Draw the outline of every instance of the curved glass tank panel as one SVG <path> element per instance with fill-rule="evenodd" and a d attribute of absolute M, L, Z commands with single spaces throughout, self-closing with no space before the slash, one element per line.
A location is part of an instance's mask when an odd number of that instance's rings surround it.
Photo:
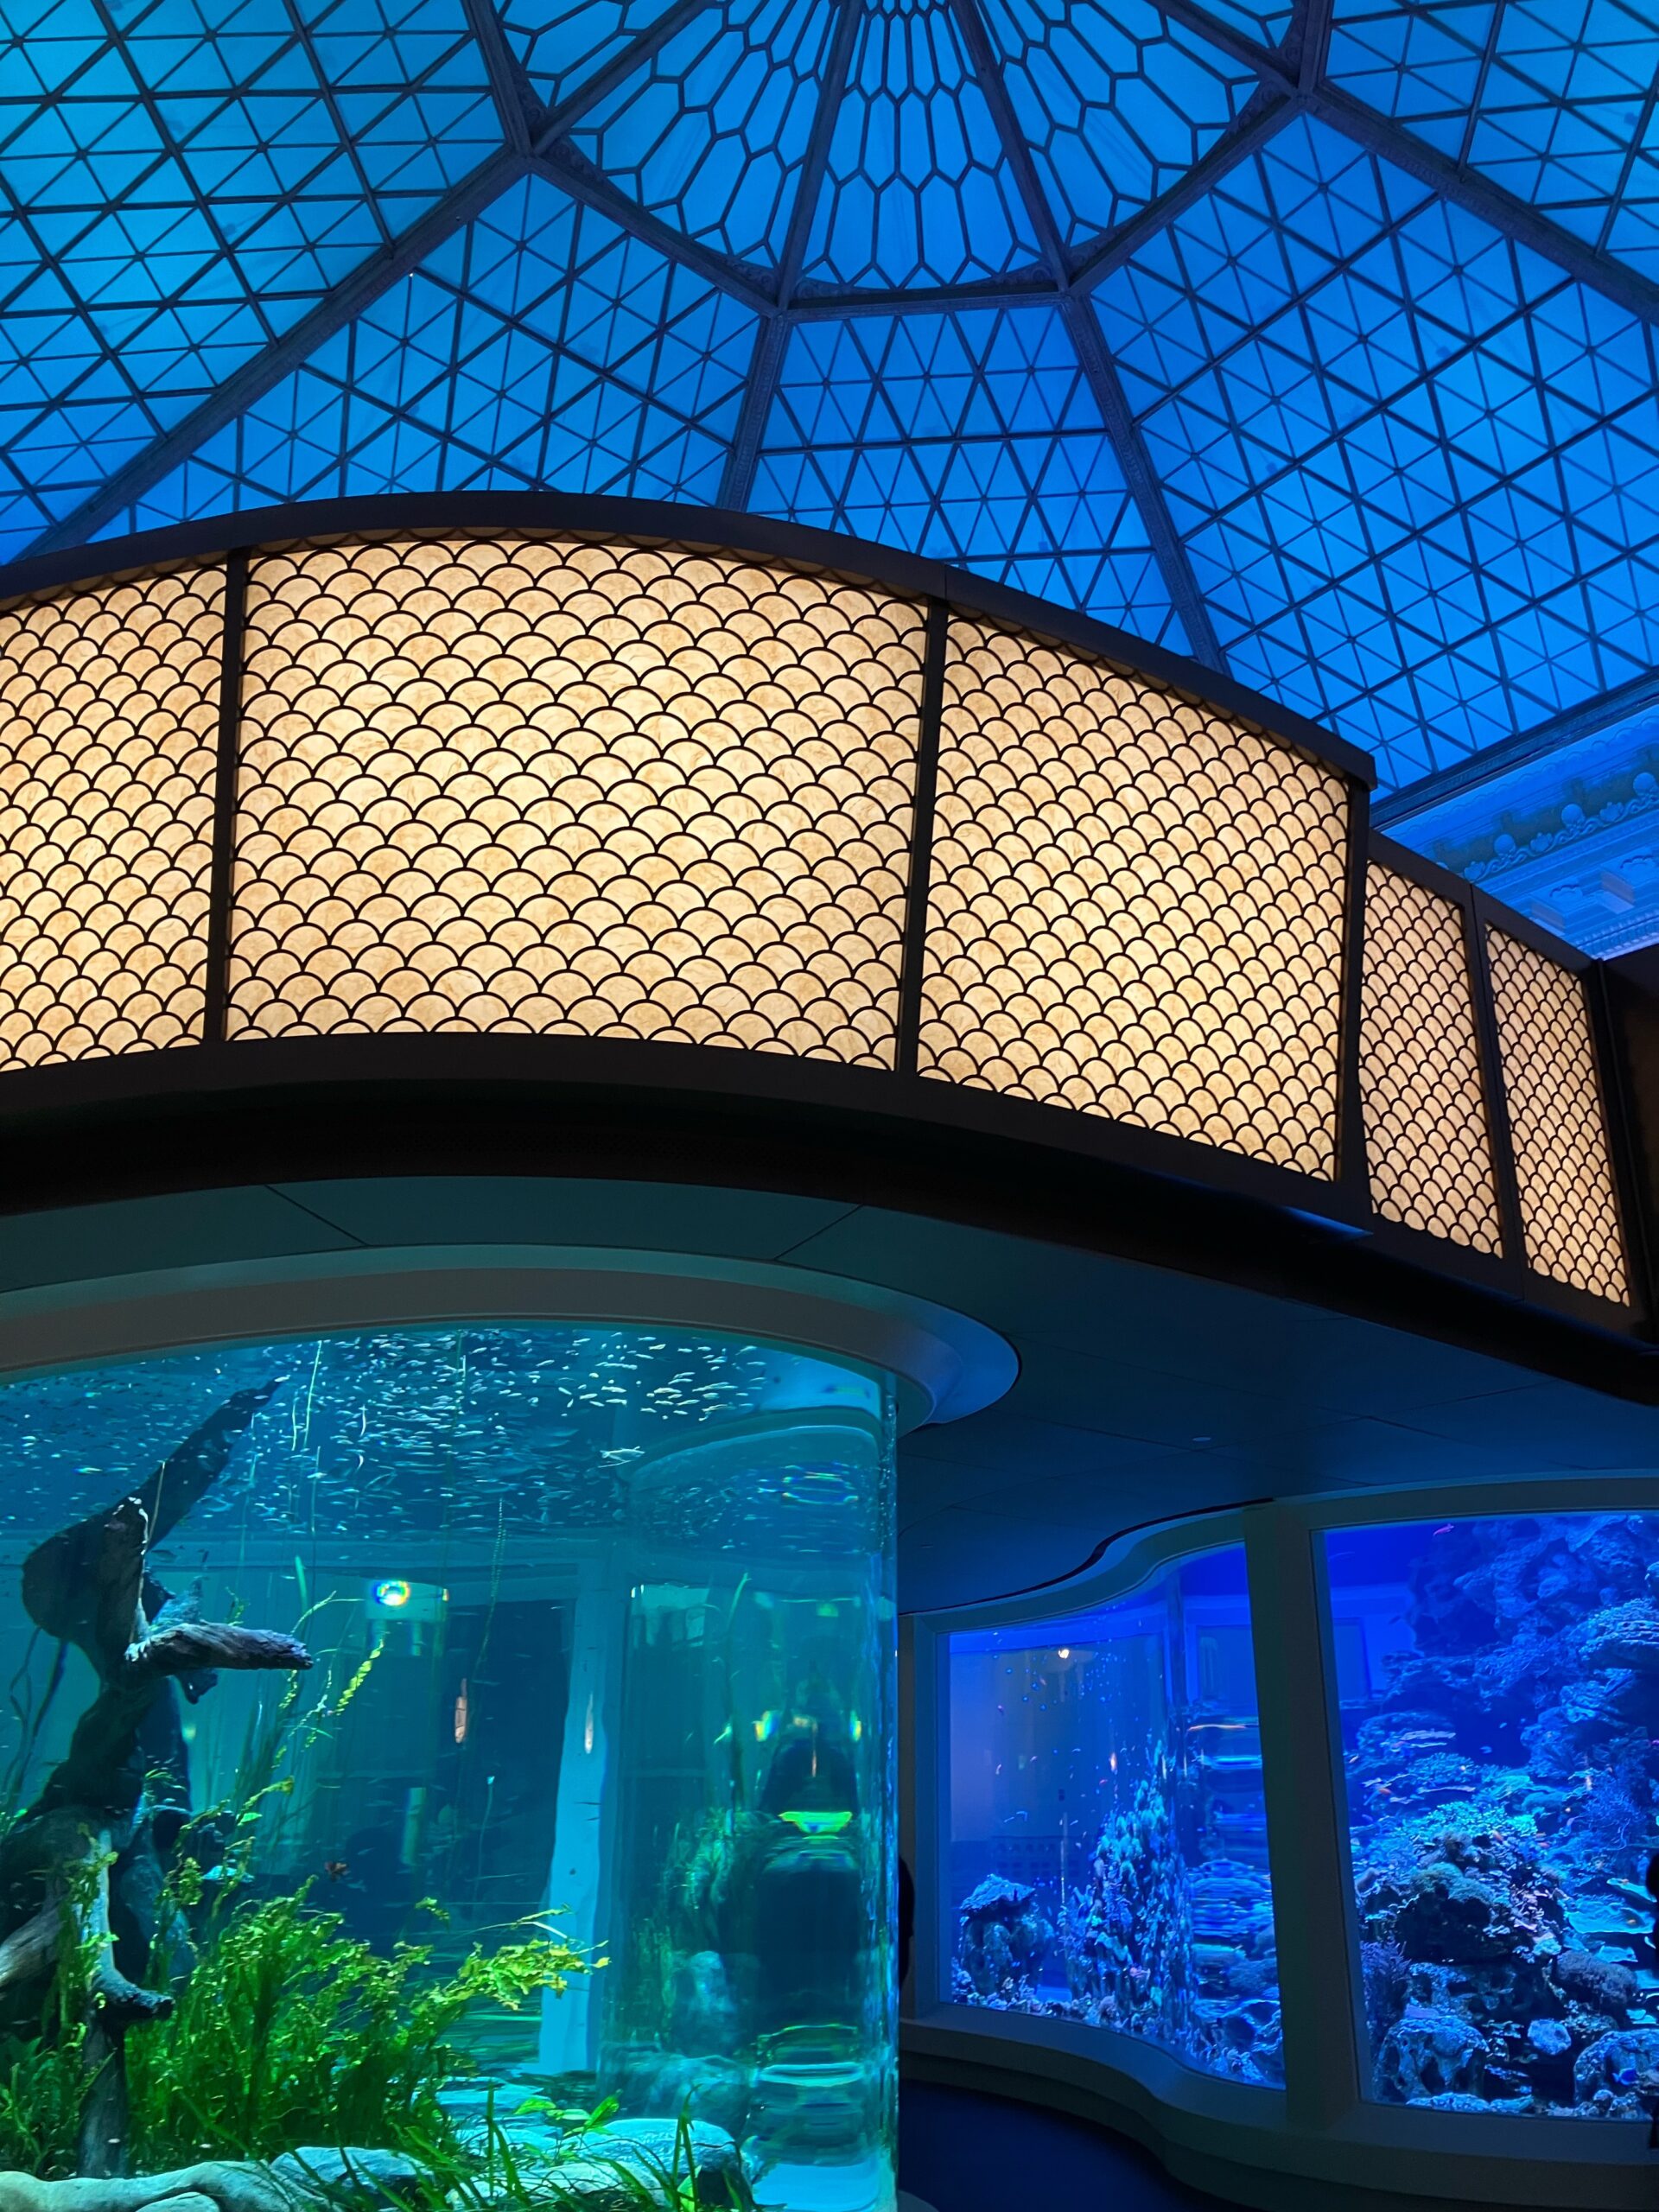
<path fill-rule="evenodd" d="M 1586 1512 L 1417 1522 L 1329 1532 L 1325 1540 L 1373 2095 L 1387 2101 L 1459 2110 L 1644 2119 L 1659 2101 L 1659 1974 L 1646 1871 L 1659 1836 L 1659 1514 Z"/>
<path fill-rule="evenodd" d="M 954 1931 L 950 1994 L 958 2002 L 1086 2023 L 1150 2040 L 1202 2069 L 1262 2084 L 1282 2082 L 1279 1997 L 1249 1608 L 1242 1545 L 1197 1554 L 1110 1604 L 1013 1627 L 960 1630 L 949 1637 L 950 1771 L 949 1875 Z"/>
<path fill-rule="evenodd" d="M 890 2212 L 894 2201 L 893 1394 L 887 1380 L 820 1356 L 668 1329 L 555 1325 L 378 1332 L 173 1355 L 21 1382 L 0 1392 L 0 1675 L 10 1687 L 0 1725 L 0 2166 L 47 2176 L 172 2171 L 205 2160 L 275 2160 L 338 2178 L 342 2150 L 372 2162 L 410 2206 L 725 2203 L 810 2212 Z"/>

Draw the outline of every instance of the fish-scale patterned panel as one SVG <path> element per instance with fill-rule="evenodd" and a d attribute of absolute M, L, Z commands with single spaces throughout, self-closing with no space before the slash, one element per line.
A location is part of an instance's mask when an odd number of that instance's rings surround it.
<path fill-rule="evenodd" d="M 224 570 L 218 566 L 97 586 L 0 610 L 0 1065 L 30 1065 L 201 1041 L 216 753 L 223 652 Z"/>
<path fill-rule="evenodd" d="M 1368 871 L 1361 1060 L 1361 1083 L 1372 1204 L 1382 1217 L 1491 1255 L 1502 1249 L 1502 1232 L 1461 909 L 1453 902 L 1386 867 L 1373 864 Z"/>
<path fill-rule="evenodd" d="M 1489 955 L 1528 1260 L 1535 1270 L 1605 1299 L 1625 1302 L 1629 1288 L 1592 1030 L 1582 982 L 1571 971 L 1500 930 L 1488 929 Z"/>
<path fill-rule="evenodd" d="M 923 1002 L 920 1070 L 931 1077 L 1098 1114 L 1329 1179 L 1336 1170 L 1337 1090 L 1348 798 L 1342 778 L 1262 734 L 1103 664 L 971 620 L 950 624 Z"/>
<path fill-rule="evenodd" d="M 232 1036 L 410 1029 L 559 1033 L 726 1045 L 884 1067 L 893 1065 L 922 673 L 923 611 L 877 589 L 739 558 L 676 549 L 461 539 L 336 544 L 261 557 L 251 575 L 230 982 Z"/>

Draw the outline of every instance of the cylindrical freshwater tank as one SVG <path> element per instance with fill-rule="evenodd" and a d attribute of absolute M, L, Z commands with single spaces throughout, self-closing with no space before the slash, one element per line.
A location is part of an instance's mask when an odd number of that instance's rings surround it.
<path fill-rule="evenodd" d="M 0 2164 L 54 2174 L 376 2149 L 507 2202 L 519 2183 L 683 2175 L 690 2160 L 715 2199 L 723 2177 L 775 2212 L 892 2212 L 895 2200 L 893 1379 L 867 1362 L 684 1325 L 565 1322 L 402 1327 L 183 1351 L 19 1381 L 0 1391 L 1 1671 L 15 1689 L 0 1726 L 0 1766 L 15 1823 L 0 1840 L 0 1940 L 54 1894 L 108 1890 L 114 1971 L 174 2003 L 170 2017 L 134 2018 L 103 2062 L 118 2097 L 49 2101 L 86 2004 L 48 1960 L 0 2031 L 41 2084 L 33 2139 L 0 2144 Z M 174 1666 L 162 1630 L 223 1624 L 230 1661 Z M 154 1681 L 127 1713 L 114 1687 L 128 1647 L 156 1636 Z M 71 1741 L 92 1711 L 102 1719 L 95 1766 Z"/>

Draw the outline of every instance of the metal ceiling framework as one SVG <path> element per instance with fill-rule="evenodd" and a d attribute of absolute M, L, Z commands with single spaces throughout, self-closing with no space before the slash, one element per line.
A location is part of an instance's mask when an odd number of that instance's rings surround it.
<path fill-rule="evenodd" d="M 285 438 L 340 461 L 340 490 L 547 483 L 746 507 L 907 543 L 1170 642 L 1376 751 L 1385 786 L 1464 777 L 1491 748 L 1522 757 L 1649 698 L 1658 659 L 1659 377 L 1659 17 L 1646 1 L 1437 0 L 283 0 L 259 22 L 252 0 L 6 0 L 0 22 L 29 73 L 0 94 L 0 232 L 10 233 L 0 430 L 10 439 L 10 558 L 200 512 L 317 493 L 279 450 Z M 590 371 L 566 426 L 602 454 L 579 482 L 531 419 L 565 420 L 558 365 L 576 353 Z M 200 230 L 169 289 L 168 224 Z M 122 254 L 150 271 L 136 300 L 109 278 Z M 230 274 L 202 335 L 207 268 Z M 471 347 L 470 424 L 454 383 Z M 378 474 L 347 480 L 355 437 Z"/>

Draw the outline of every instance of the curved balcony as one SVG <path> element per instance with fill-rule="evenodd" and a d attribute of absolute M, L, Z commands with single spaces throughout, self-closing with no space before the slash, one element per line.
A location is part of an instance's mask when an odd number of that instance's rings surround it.
<path fill-rule="evenodd" d="M 37 563 L 0 615 L 0 1116 L 55 1115 L 84 1100 L 456 1065 L 436 1040 L 490 1039 L 494 1067 L 812 1100 L 1105 1160 L 1317 1215 L 1409 1262 L 1621 1331 L 1637 1319 L 1618 1105 L 1589 963 L 1420 861 L 1368 837 L 1363 758 L 1204 671 L 1088 622 L 934 568 L 810 533 L 635 504 L 480 499 L 337 505 L 261 518 L 261 543 L 233 519 L 105 548 L 115 574 Z"/>

